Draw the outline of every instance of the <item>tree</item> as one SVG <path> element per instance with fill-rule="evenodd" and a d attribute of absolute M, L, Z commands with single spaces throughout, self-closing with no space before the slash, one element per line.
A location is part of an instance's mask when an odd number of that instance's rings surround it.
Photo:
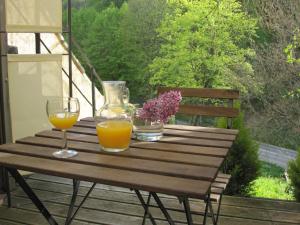
<path fill-rule="evenodd" d="M 118 80 L 124 72 L 124 65 L 123 58 L 121 54 L 122 42 L 120 38 L 120 23 L 126 11 L 127 10 L 125 6 L 120 9 L 112 5 L 111 6 L 98 13 L 93 23 L 87 26 L 89 27 L 89 32 L 85 34 L 87 39 L 83 42 L 87 53 L 92 63 L 98 72 L 103 80 Z"/>
<path fill-rule="evenodd" d="M 241 5 L 235 0 L 220 1 L 210 0 L 170 0 L 169 3 L 170 10 L 158 30 L 160 36 L 163 40 L 159 56 L 155 58 L 150 67 L 152 73 L 151 84 L 156 85 L 199 87 L 236 87 L 245 91 L 251 86 L 256 88 L 252 80 L 253 71 L 248 59 L 256 53 L 247 46 L 255 35 L 256 27 L 256 21 L 241 10 Z"/>
<path fill-rule="evenodd" d="M 250 0 L 240 0 L 243 4 L 244 10 L 249 12 L 253 16 L 259 18 L 257 34 L 255 41 L 251 43 L 252 48 L 255 49 L 256 56 L 252 61 L 255 76 L 259 81 L 261 87 L 260 91 L 246 96 L 243 106 L 246 112 L 247 124 L 251 129 L 255 139 L 262 142 L 293 149 L 297 149 L 300 141 L 299 133 L 295 131 L 294 127 L 300 127 L 300 98 L 298 98 L 296 93 L 300 86 L 300 78 L 299 74 L 300 68 L 300 64 L 294 63 L 287 63 L 287 57 L 284 50 L 291 42 L 293 38 L 293 31 L 299 26 L 300 16 L 300 6 L 299 1 L 285 1 L 263 0 L 256 1 Z M 294 53 L 297 53 L 296 48 Z"/>
<path fill-rule="evenodd" d="M 91 28 L 91 24 L 94 24 L 95 21 L 97 16 L 98 16 L 98 12 L 93 8 L 86 8 L 88 9 L 83 9 L 75 10 L 77 9 L 72 9 L 72 30 L 76 39 L 76 40 L 82 47 L 86 47 L 87 43 L 88 44 L 86 40 L 88 35 L 89 34 L 94 31 Z"/>
<path fill-rule="evenodd" d="M 124 16 L 121 28 L 121 36 L 123 44 L 122 48 L 124 59 L 128 69 L 127 73 L 122 74 L 122 78 L 128 82 L 129 87 L 132 91 L 131 95 L 133 101 L 143 101 L 148 98 L 151 93 L 151 88 L 149 85 L 149 73 L 148 66 L 159 52 L 161 40 L 158 36 L 156 29 L 159 27 L 164 15 L 167 4 L 167 0 L 128 0 L 128 9 Z"/>
<path fill-rule="evenodd" d="M 89 25 L 93 24 L 98 14 L 98 12 L 93 8 L 82 8 L 80 9 L 72 9 L 72 24 L 73 40 L 75 40 L 81 48 L 85 50 L 85 54 L 86 52 L 87 46 L 89 46 L 88 34 L 92 33 L 91 26 Z M 82 65 L 86 70 L 88 75 L 89 73 L 89 67 L 85 64 L 87 63 L 86 61 L 79 50 L 75 47 L 74 49 L 73 47 L 73 52 L 80 61 Z"/>
<path fill-rule="evenodd" d="M 99 74 L 103 80 L 126 80 L 131 92 L 131 100 L 135 102 L 140 102 L 148 98 L 151 91 L 149 84 L 149 75 L 148 66 L 159 52 L 160 42 L 156 30 L 160 25 L 167 4 L 167 0 L 129 0 L 127 5 L 126 1 L 120 8 L 112 4 L 100 11 L 96 4 L 101 2 L 97 1 L 89 1 L 89 7 L 73 11 L 73 29 L 75 38 L 79 44 L 85 51 Z M 109 1 L 101 1 L 103 3 Z"/>
<path fill-rule="evenodd" d="M 108 7 L 112 5 L 116 6 L 117 8 L 121 8 L 124 2 L 128 1 L 126 0 L 87 0 L 87 3 L 86 3 L 88 7 L 92 7 L 98 10 L 103 10 Z"/>

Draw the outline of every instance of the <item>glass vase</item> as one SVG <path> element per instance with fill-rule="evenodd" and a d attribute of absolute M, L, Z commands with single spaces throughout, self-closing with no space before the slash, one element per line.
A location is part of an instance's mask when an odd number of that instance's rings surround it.
<path fill-rule="evenodd" d="M 161 139 L 163 135 L 163 122 L 159 121 L 160 120 L 154 121 L 152 121 L 148 119 L 143 119 L 139 117 L 139 111 L 142 109 L 137 109 L 134 116 L 133 125 L 134 135 L 137 140 L 152 142 L 157 141 Z"/>

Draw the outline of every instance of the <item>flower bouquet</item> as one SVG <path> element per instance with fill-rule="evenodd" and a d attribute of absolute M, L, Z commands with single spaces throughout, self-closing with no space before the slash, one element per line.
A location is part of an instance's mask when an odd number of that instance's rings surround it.
<path fill-rule="evenodd" d="M 143 107 L 136 110 L 134 121 L 134 134 L 138 140 L 149 141 L 157 141 L 162 137 L 163 125 L 168 122 L 169 118 L 177 113 L 179 109 L 179 104 L 182 99 L 180 91 L 170 91 L 164 93 L 160 95 L 156 98 L 150 100 L 143 104 Z"/>

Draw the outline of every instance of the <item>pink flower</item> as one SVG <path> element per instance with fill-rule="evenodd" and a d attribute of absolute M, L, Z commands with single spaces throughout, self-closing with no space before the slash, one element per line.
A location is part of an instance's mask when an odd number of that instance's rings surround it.
<path fill-rule="evenodd" d="M 170 116 L 175 115 L 177 111 L 178 113 L 179 107 L 179 105 L 182 99 L 182 97 L 180 91 L 171 91 L 163 93 L 156 98 L 150 100 L 143 104 L 143 108 L 139 111 L 139 117 L 142 119 L 148 119 L 152 121 L 157 121 L 159 120 L 165 123 L 167 122 Z"/>

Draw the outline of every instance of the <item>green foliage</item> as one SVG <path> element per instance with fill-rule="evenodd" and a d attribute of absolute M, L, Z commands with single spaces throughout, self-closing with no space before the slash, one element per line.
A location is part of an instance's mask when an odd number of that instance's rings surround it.
<path fill-rule="evenodd" d="M 258 159 L 258 145 L 251 137 L 249 131 L 244 124 L 244 117 L 242 113 L 233 121 L 233 128 L 239 130 L 239 133 L 230 150 L 229 154 L 227 158 L 227 165 L 226 172 L 232 175 L 230 182 L 226 191 L 229 194 L 241 194 L 245 195 L 249 188 L 250 183 L 257 178 L 260 167 L 260 162 Z M 226 127 L 226 120 L 219 120 L 219 127 Z"/>
<path fill-rule="evenodd" d="M 299 146 L 299 134 L 294 129 L 299 126 L 300 109 L 299 98 L 286 98 L 286 96 L 291 94 L 300 96 L 298 90 L 300 86 L 299 65 L 293 62 L 288 64 L 286 61 L 286 56 L 283 50 L 290 44 L 293 43 L 293 32 L 297 26 L 299 30 L 300 6 L 299 1 L 287 1 L 261 0 L 257 1 L 251 0 L 238 0 L 243 3 L 244 9 L 254 16 L 258 18 L 259 31 L 257 30 L 257 37 L 252 45 L 256 52 L 256 56 L 252 63 L 255 75 L 259 81 L 261 87 L 260 92 L 250 93 L 247 100 L 244 102 L 248 112 L 247 119 L 248 126 L 251 130 L 256 140 L 267 143 L 288 148 L 295 149 Z M 299 56 L 300 48 L 293 50 L 294 56 Z"/>
<path fill-rule="evenodd" d="M 86 33 L 87 39 L 83 41 L 86 51 L 91 59 L 92 64 L 94 65 L 97 71 L 100 71 L 101 79 L 106 80 L 118 80 L 122 73 L 123 65 L 122 56 L 121 52 L 122 42 L 120 36 L 120 22 L 123 17 L 126 10 L 126 6 L 120 9 L 112 5 L 105 9 L 100 13 L 97 13 L 94 21 L 92 24 L 88 25 L 91 32 Z"/>
<path fill-rule="evenodd" d="M 104 10 L 106 8 L 112 5 L 117 6 L 115 7 L 121 8 L 122 4 L 128 0 L 71 0 L 72 6 L 72 8 L 82 9 L 83 8 L 92 8 L 97 10 L 98 11 Z M 66 8 L 68 3 L 68 0 L 63 0 L 63 4 L 64 8 Z"/>
<path fill-rule="evenodd" d="M 284 169 L 273 164 L 268 163 L 264 162 L 261 162 L 261 168 L 259 172 L 259 177 L 251 183 L 248 194 L 252 197 L 257 197 L 268 198 L 288 200 L 294 200 L 293 194 L 291 192 L 290 186 L 288 182 L 285 180 L 284 175 Z"/>
<path fill-rule="evenodd" d="M 136 102 L 144 101 L 151 94 L 152 90 L 148 83 L 149 78 L 148 65 L 158 53 L 160 46 L 160 42 L 156 30 L 159 25 L 164 13 L 167 4 L 167 0 L 138 0 L 120 1 L 90 1 L 87 8 L 74 9 L 73 18 L 73 29 L 75 38 L 81 47 L 83 48 L 90 59 L 92 64 L 100 75 L 102 80 L 126 80 L 131 91 L 131 101 Z M 103 4 L 106 2 L 110 2 L 110 4 Z M 80 54 L 77 55 L 80 60 Z"/>
<path fill-rule="evenodd" d="M 158 30 L 160 36 L 163 40 L 159 56 L 155 58 L 150 67 L 152 73 L 151 84 L 156 85 L 176 86 L 197 87 L 235 87 L 247 92 L 247 86 L 250 82 L 244 83 L 240 82 L 241 76 L 244 75 L 250 79 L 253 74 L 252 66 L 246 60 L 256 53 L 248 47 L 250 42 L 255 35 L 256 29 L 256 21 L 243 12 L 242 12 L 240 3 L 235 0 L 220 1 L 219 3 L 214 0 L 170 0 L 169 5 L 170 9 Z"/>
<path fill-rule="evenodd" d="M 159 26 L 164 16 L 164 12 L 167 5 L 167 0 L 128 0 L 128 9 L 123 19 L 120 32 L 121 32 L 123 45 L 122 47 L 123 59 L 126 65 L 127 70 L 122 75 L 122 79 L 127 81 L 130 89 L 134 90 L 132 98 L 136 101 L 145 101 L 153 91 L 149 85 L 149 75 L 148 66 L 156 56 L 158 54 L 160 47 L 160 39 L 157 34 L 156 30 Z"/>
<path fill-rule="evenodd" d="M 102 10 L 112 5 L 117 6 L 115 7 L 121 8 L 124 2 L 126 2 L 126 0 L 87 0 L 87 5 L 88 7 L 92 7 L 98 10 Z"/>
<path fill-rule="evenodd" d="M 288 171 L 288 175 L 291 181 L 291 185 L 292 185 L 295 198 L 300 202 L 300 151 L 298 151 L 298 155 L 296 159 L 296 160 L 290 162 L 289 164 Z"/>
<path fill-rule="evenodd" d="M 156 84 L 165 84 L 170 86 L 209 87 L 223 87 L 228 86 L 246 90 L 245 86 L 250 86 L 255 90 L 251 84 L 252 69 L 247 59 L 253 56 L 254 52 L 248 47 L 250 42 L 255 35 L 256 22 L 241 11 L 239 3 L 235 0 L 222 1 L 219 6 L 215 0 L 196 0 L 190 1 L 168 0 L 90 0 L 88 1 L 75 1 L 78 10 L 74 9 L 73 18 L 73 32 L 76 40 L 85 51 L 103 80 L 126 80 L 131 91 L 131 101 L 138 102 L 146 101 L 154 92 Z M 242 86 L 242 76 L 247 77 L 247 81 L 243 81 L 246 85 Z"/>
<path fill-rule="evenodd" d="M 72 29 L 77 41 L 83 46 L 81 47 L 85 47 L 87 36 L 91 31 L 90 26 L 94 23 L 96 18 L 98 14 L 96 10 L 93 8 L 88 8 L 83 10 L 81 8 L 80 10 L 72 9 Z"/>
<path fill-rule="evenodd" d="M 270 198 L 275 199 L 290 200 L 294 200 L 293 196 L 289 191 L 289 186 L 287 182 L 282 178 L 261 177 L 259 177 L 259 178 L 252 182 L 251 185 L 251 189 L 249 193 L 250 197 Z"/>

